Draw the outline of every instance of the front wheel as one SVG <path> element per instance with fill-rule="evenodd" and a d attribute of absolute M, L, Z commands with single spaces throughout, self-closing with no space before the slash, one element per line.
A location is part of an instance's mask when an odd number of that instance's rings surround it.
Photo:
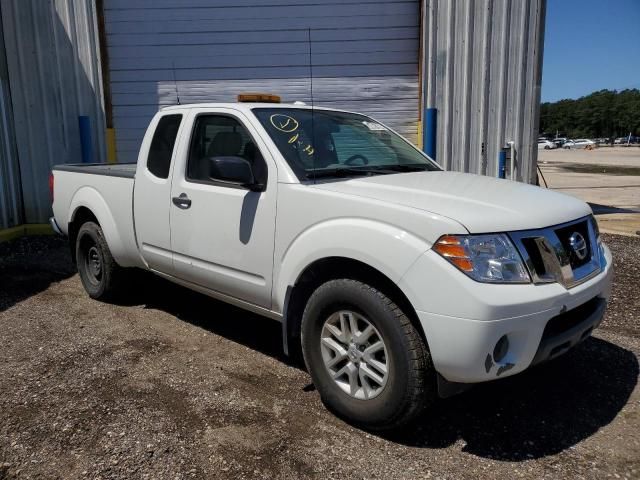
<path fill-rule="evenodd" d="M 117 292 L 118 282 L 122 269 L 115 261 L 112 256 L 100 226 L 93 222 L 86 222 L 79 229 L 76 242 L 76 258 L 78 270 L 83 286 L 91 298 L 103 300 L 113 298 Z"/>
<path fill-rule="evenodd" d="M 302 345 L 305 362 L 324 403 L 339 415 L 363 427 L 375 430 L 392 429 L 405 425 L 436 399 L 435 374 L 427 347 L 416 329 L 402 310 L 383 293 L 359 281 L 342 279 L 330 281 L 320 286 L 311 296 L 304 311 L 302 323 Z"/>

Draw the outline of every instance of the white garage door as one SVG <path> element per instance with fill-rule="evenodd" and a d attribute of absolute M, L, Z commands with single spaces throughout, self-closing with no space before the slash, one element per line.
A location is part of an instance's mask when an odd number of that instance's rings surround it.
<path fill-rule="evenodd" d="M 176 86 L 182 103 L 213 101 L 234 101 L 239 92 L 261 91 L 279 94 L 287 102 L 298 100 L 309 102 L 309 28 L 311 36 L 315 105 L 329 106 L 368 113 L 389 124 L 415 142 L 417 138 L 418 99 L 419 1 L 414 0 L 182 0 L 106 0 L 104 4 L 110 71 L 113 111 L 119 162 L 135 161 L 139 145 L 148 121 L 159 107 L 177 103 Z"/>

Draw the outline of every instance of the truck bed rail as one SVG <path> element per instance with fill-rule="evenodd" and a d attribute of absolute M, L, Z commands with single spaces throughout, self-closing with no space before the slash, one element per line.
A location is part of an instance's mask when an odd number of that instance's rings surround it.
<path fill-rule="evenodd" d="M 129 178 L 133 179 L 135 176 L 135 172 L 137 167 L 137 163 L 110 164 L 95 163 L 83 163 L 79 164 L 66 164 L 56 165 L 51 169 L 54 171 L 64 171 L 109 176 L 116 177 Z"/>

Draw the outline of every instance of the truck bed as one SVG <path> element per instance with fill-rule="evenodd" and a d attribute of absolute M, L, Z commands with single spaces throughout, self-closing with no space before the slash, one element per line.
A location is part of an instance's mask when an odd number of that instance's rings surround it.
<path fill-rule="evenodd" d="M 68 234 L 69 224 L 79 208 L 88 208 L 98 221 L 103 231 L 114 259 L 122 266 L 143 266 L 138 250 L 135 234 L 133 218 L 133 198 L 136 164 L 64 164 L 53 167 L 54 186 L 53 209 L 56 224 L 63 233 Z"/>
<path fill-rule="evenodd" d="M 62 171 L 100 175 L 134 179 L 137 163 L 110 164 L 96 163 L 82 163 L 80 164 L 64 164 L 53 166 L 53 171 Z"/>

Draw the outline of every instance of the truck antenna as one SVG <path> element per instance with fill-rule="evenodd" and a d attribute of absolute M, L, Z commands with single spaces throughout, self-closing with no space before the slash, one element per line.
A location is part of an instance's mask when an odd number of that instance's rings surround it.
<path fill-rule="evenodd" d="M 315 151 L 315 147 L 316 143 L 315 138 L 314 113 L 314 107 L 313 84 L 313 72 L 312 49 L 311 33 L 311 29 L 309 26 L 308 31 L 308 42 L 309 64 L 310 86 L 311 113 L 311 138 L 311 144 L 313 151 L 313 169 L 315 173 L 315 157 L 316 159 Z M 314 174 L 314 183 L 316 183 L 316 177 Z"/>
<path fill-rule="evenodd" d="M 176 96 L 177 100 L 177 105 L 181 105 L 179 93 L 177 85 L 175 70 L 175 61 L 172 60 L 172 73 L 175 91 Z"/>
<path fill-rule="evenodd" d="M 308 28 L 308 40 L 309 60 L 309 64 L 310 86 L 310 94 L 311 104 L 312 110 L 314 106 L 313 87 L 313 70 L 312 51 L 311 32 L 311 28 Z"/>

